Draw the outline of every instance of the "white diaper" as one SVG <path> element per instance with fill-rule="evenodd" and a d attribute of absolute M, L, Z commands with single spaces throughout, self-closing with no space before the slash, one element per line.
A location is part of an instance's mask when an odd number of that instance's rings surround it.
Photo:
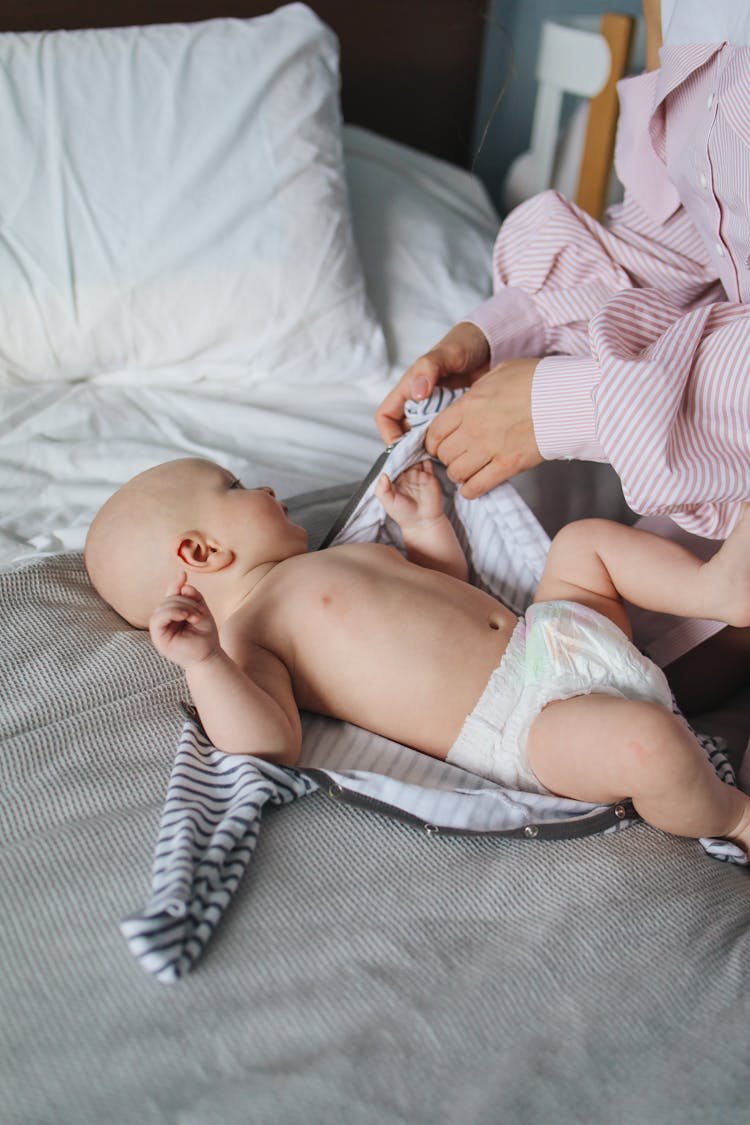
<path fill-rule="evenodd" d="M 526 745 L 532 721 L 548 703 L 592 693 L 659 703 L 671 709 L 671 692 L 662 670 L 640 652 L 611 620 L 590 608 L 574 602 L 556 601 L 533 604 L 517 625 L 500 662 L 472 713 L 467 717 L 446 761 L 511 788 L 541 793 L 548 793 L 535 777 L 527 760 Z"/>

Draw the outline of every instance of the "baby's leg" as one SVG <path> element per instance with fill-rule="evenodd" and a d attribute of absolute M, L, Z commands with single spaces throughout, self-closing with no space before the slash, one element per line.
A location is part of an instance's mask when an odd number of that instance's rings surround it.
<path fill-rule="evenodd" d="M 593 803 L 613 803 L 628 796 L 643 819 L 661 830 L 689 837 L 722 837 L 734 840 L 750 855 L 750 797 L 720 781 L 694 736 L 676 716 L 658 704 L 593 694 L 550 703 L 532 723 L 527 746 L 530 765 L 540 782 L 555 794 Z"/>
<path fill-rule="evenodd" d="M 645 608 L 678 615 L 711 618 L 737 626 L 750 625 L 750 505 L 746 505 L 736 527 L 716 554 L 705 563 L 679 544 L 646 531 L 599 519 L 578 521 L 563 528 L 553 542 L 535 600 L 569 599 L 583 602 L 609 616 L 629 634 L 621 598 Z"/>

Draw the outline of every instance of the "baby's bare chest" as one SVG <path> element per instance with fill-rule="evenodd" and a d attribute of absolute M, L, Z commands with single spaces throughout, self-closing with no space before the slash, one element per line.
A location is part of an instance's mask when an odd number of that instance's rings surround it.
<path fill-rule="evenodd" d="M 431 570 L 410 564 L 395 549 L 374 544 L 361 544 L 338 548 L 301 560 L 311 565 L 299 568 L 293 596 L 288 607 L 299 617 L 315 622 L 319 627 L 334 633 L 355 625 L 363 626 L 379 621 L 389 625 L 400 624 L 404 630 L 433 621 L 438 628 L 451 621 L 458 629 L 462 620 L 470 630 L 477 626 L 487 628 L 488 618 L 502 618 L 507 612 L 494 598 L 468 584 Z"/>
<path fill-rule="evenodd" d="M 409 564 L 394 550 L 373 544 L 338 548 L 301 559 L 294 575 L 290 569 L 286 586 L 264 624 L 265 644 L 282 646 L 280 655 L 290 669 L 300 701 L 325 694 L 329 683 L 348 693 L 365 677 L 396 691 L 408 668 L 412 691 L 418 679 L 434 686 L 438 673 L 444 673 L 446 666 L 461 667 L 471 681 L 499 660 L 516 618 L 491 596 L 461 581 Z"/>

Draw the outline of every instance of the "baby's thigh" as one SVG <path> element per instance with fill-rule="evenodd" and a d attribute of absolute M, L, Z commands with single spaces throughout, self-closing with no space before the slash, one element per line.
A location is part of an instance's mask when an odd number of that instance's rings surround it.
<path fill-rule="evenodd" d="M 527 754 L 531 768 L 541 784 L 555 794 L 591 803 L 613 803 L 632 795 L 633 774 L 639 749 L 662 744 L 664 730 L 676 722 L 675 717 L 661 704 L 593 693 L 549 703 L 533 721 L 528 735 Z"/>

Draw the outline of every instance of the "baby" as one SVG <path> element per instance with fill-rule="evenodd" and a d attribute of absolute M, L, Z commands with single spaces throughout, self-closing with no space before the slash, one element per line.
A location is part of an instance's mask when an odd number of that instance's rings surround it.
<path fill-rule="evenodd" d="M 608 804 L 630 796 L 642 817 L 655 826 L 680 835 L 730 837 L 750 855 L 750 797 L 720 781 L 686 724 L 670 711 L 670 692 L 662 672 L 632 645 L 623 600 L 667 612 L 716 618 L 735 625 L 750 625 L 750 507 L 714 558 L 704 564 L 672 542 L 605 520 L 583 520 L 565 527 L 554 539 L 533 604 L 521 620 L 491 596 L 467 583 L 467 563 L 443 506 L 440 488 L 429 460 L 414 466 L 393 482 L 381 476 L 376 495 L 402 532 L 408 560 L 392 547 L 373 543 L 347 544 L 308 554 L 306 531 L 293 523 L 271 488 L 246 489 L 232 473 L 207 460 L 187 459 L 165 463 L 132 479 L 109 499 L 92 523 L 86 542 L 86 565 L 95 588 L 123 617 L 149 632 L 158 651 L 182 667 L 206 732 L 218 749 L 294 766 L 302 747 L 299 708 L 340 718 L 512 787 Z"/>

